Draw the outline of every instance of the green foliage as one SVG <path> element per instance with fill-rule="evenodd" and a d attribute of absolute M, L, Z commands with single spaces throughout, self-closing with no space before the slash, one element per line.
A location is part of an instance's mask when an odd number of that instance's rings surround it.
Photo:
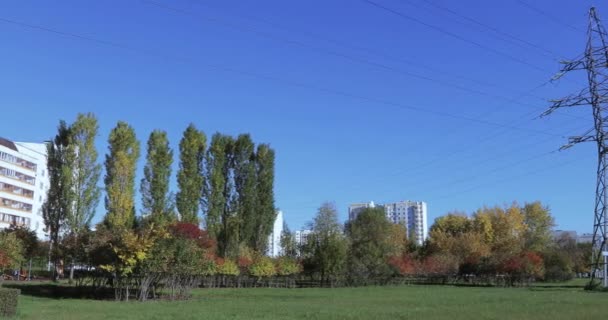
<path fill-rule="evenodd" d="M 553 227 L 555 226 L 554 220 L 550 213 L 549 207 L 543 207 L 539 201 L 531 203 L 526 203 L 522 209 L 524 217 L 525 230 L 524 233 L 524 245 L 527 250 L 539 252 L 544 250 L 551 244 L 552 238 L 551 232 Z"/>
<path fill-rule="evenodd" d="M 206 199 L 206 210 L 207 208 L 206 223 L 207 229 L 212 237 L 218 238 L 218 242 L 220 233 L 222 229 L 222 217 L 226 204 L 225 190 L 227 183 L 227 177 L 225 173 L 225 169 L 227 165 L 227 156 L 225 150 L 228 142 L 226 137 L 218 133 L 213 135 L 210 146 L 207 152 L 205 160 L 207 171 L 207 176 L 206 180 L 208 183 L 204 190 L 204 199 Z M 225 245 L 219 243 L 218 246 L 222 246 L 222 252 Z"/>
<path fill-rule="evenodd" d="M 572 262 L 568 259 L 567 255 L 557 250 L 551 250 L 544 254 L 544 264 L 545 270 L 544 279 L 547 281 L 564 281 L 572 279 L 574 277 L 573 266 Z"/>
<path fill-rule="evenodd" d="M 179 169 L 177 175 L 177 181 L 179 190 L 176 196 L 176 205 L 182 221 L 197 224 L 199 223 L 198 212 L 205 181 L 203 167 L 206 145 L 206 135 L 201 131 L 197 130 L 193 124 L 190 124 L 184 133 L 179 145 L 180 153 L 180 158 Z"/>
<path fill-rule="evenodd" d="M 22 253 L 23 257 L 28 259 L 33 257 L 37 253 L 39 244 L 37 239 L 36 232 L 24 226 L 11 225 L 9 228 L 2 230 L 2 233 L 13 233 L 20 242 L 23 248 Z M 1 244 L 0 248 L 2 248 Z"/>
<path fill-rule="evenodd" d="M 73 190 L 72 185 L 74 175 L 70 166 L 70 154 L 74 153 L 69 150 L 70 130 L 65 121 L 60 121 L 58 128 L 58 132 L 53 141 L 47 144 L 47 168 L 49 179 L 49 187 L 46 199 L 42 207 L 43 219 L 50 238 L 51 245 L 53 249 L 52 256 L 53 262 L 58 259 L 59 236 L 61 231 L 65 224 L 66 217 L 69 216 L 72 209 Z"/>
<path fill-rule="evenodd" d="M 120 121 L 115 128 L 111 131 L 108 142 L 109 146 L 109 152 L 106 156 L 105 162 L 106 174 L 104 178 L 106 194 L 105 205 L 107 212 L 105 221 L 111 228 L 132 228 L 135 217 L 134 200 L 136 167 L 139 156 L 139 145 L 133 128 L 125 122 Z"/>
<path fill-rule="evenodd" d="M 242 243 L 261 253 L 266 250 L 268 236 L 271 232 L 276 214 L 274 203 L 274 151 L 267 145 L 261 144 L 256 148 L 249 134 L 242 134 L 235 138 L 217 133 L 213 135 L 205 158 L 206 176 L 206 183 L 203 194 L 203 201 L 206 211 L 206 225 L 210 234 L 218 239 L 218 254 L 223 257 L 237 257 L 239 247 Z"/>
<path fill-rule="evenodd" d="M 260 252 L 265 252 L 267 244 L 267 239 L 271 232 L 274 221 L 276 217 L 276 210 L 274 202 L 274 181 L 275 151 L 266 144 L 260 144 L 257 148 L 256 156 L 257 162 L 257 188 L 257 219 L 256 223 L 257 229 L 254 236 L 255 249 Z"/>
<path fill-rule="evenodd" d="M 283 223 L 283 229 L 280 240 L 280 245 L 282 249 L 282 255 L 288 257 L 295 258 L 298 254 L 298 250 L 296 240 L 294 234 L 290 230 L 286 222 Z"/>
<path fill-rule="evenodd" d="M 133 273 L 138 264 L 146 259 L 150 250 L 157 241 L 158 235 L 149 230 L 140 233 L 130 230 L 121 228 L 112 232 L 108 244 L 111 250 L 108 263 L 98 266 L 102 269 L 115 274 L 120 277 L 126 277 Z"/>
<path fill-rule="evenodd" d="M 98 183 L 101 172 L 101 166 L 97 161 L 98 154 L 95 145 L 95 141 L 98 131 L 98 123 L 94 114 L 78 114 L 76 121 L 71 125 L 69 139 L 70 149 L 70 160 L 68 165 L 73 175 L 72 185 L 71 189 L 73 193 L 73 209 L 69 211 L 66 217 L 66 224 L 68 228 L 68 233 L 73 233 L 77 234 L 85 229 L 89 228 L 91 220 L 95 214 L 101 193 Z"/>
<path fill-rule="evenodd" d="M 25 250 L 23 244 L 14 232 L 0 232 L 0 272 L 5 268 L 17 268 L 24 260 L 23 254 Z"/>
<path fill-rule="evenodd" d="M 254 249 L 256 247 L 257 231 L 257 216 L 261 213 L 257 211 L 256 176 L 256 162 L 254 144 L 249 134 L 240 134 L 234 143 L 234 155 L 233 159 L 234 175 L 234 185 L 238 203 L 236 208 L 238 220 L 241 222 L 240 231 L 240 241 L 244 242 Z"/>
<path fill-rule="evenodd" d="M 296 259 L 289 257 L 285 256 L 277 259 L 276 264 L 276 271 L 277 275 L 284 276 L 288 276 L 298 274 L 301 270 L 301 266 Z"/>
<path fill-rule="evenodd" d="M 341 276 L 345 268 L 348 246 L 347 240 L 343 234 L 337 218 L 337 211 L 334 204 L 328 203 L 324 203 L 319 209 L 312 226 L 313 232 L 309 235 L 306 244 L 302 249 L 304 258 L 304 268 L 306 272 L 318 275 L 322 281 L 330 281 Z"/>
<path fill-rule="evenodd" d="M 575 272 L 579 272 L 583 273 L 590 272 L 591 250 L 591 244 L 577 244 L 576 240 L 566 235 L 554 239 L 548 247 L 543 250 L 543 257 L 545 264 L 545 280 L 550 281 L 565 281 L 573 278 Z"/>
<path fill-rule="evenodd" d="M 276 275 L 276 271 L 275 266 L 272 260 L 269 257 L 263 256 L 255 258 L 253 264 L 249 268 L 249 272 L 252 276 L 260 278 L 261 277 L 271 277 Z"/>
<path fill-rule="evenodd" d="M 147 151 L 146 164 L 144 168 L 144 177 L 141 181 L 140 190 L 142 197 L 143 214 L 146 216 L 148 222 L 158 225 L 163 225 L 175 220 L 172 200 L 169 194 L 169 182 L 171 174 L 171 165 L 173 161 L 173 153 L 169 146 L 169 142 L 165 131 L 155 130 L 150 135 L 147 145 Z"/>
<path fill-rule="evenodd" d="M 222 275 L 231 276 L 235 276 L 239 275 L 240 271 L 238 266 L 233 260 L 229 259 L 223 259 L 219 258 L 217 264 L 217 274 Z"/>
<path fill-rule="evenodd" d="M 446 215 L 436 218 L 434 223 L 430 229 L 431 233 L 443 233 L 451 235 L 455 235 L 465 233 L 470 231 L 472 227 L 472 222 L 465 214 L 461 213 L 450 213 Z"/>
<path fill-rule="evenodd" d="M 375 278 L 389 275 L 393 272 L 388 263 L 390 257 L 399 253 L 399 249 L 403 250 L 403 244 L 392 241 L 392 224 L 386 217 L 384 209 L 380 207 L 374 208 L 366 208 L 360 212 L 355 220 L 350 222 L 347 226 L 347 233 L 350 239 L 350 247 L 348 263 L 351 275 L 358 279 L 371 278 Z"/>
<path fill-rule="evenodd" d="M 0 317 L 13 317 L 16 313 L 20 292 L 20 290 L 16 289 L 0 288 Z"/>

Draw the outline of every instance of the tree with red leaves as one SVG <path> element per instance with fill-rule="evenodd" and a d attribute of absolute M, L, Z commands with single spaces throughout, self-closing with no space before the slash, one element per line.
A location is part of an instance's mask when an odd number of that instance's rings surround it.
<path fill-rule="evenodd" d="M 418 270 L 418 261 L 413 257 L 409 254 L 402 254 L 404 255 L 390 257 L 388 261 L 389 265 L 394 268 L 397 273 L 404 276 L 407 275 L 411 275 L 415 274 Z"/>

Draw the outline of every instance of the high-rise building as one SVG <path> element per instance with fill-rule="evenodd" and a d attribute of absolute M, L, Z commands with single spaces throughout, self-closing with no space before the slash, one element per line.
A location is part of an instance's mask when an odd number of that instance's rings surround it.
<path fill-rule="evenodd" d="M 349 220 L 355 220 L 358 215 L 362 211 L 367 208 L 374 208 L 375 206 L 374 202 L 372 201 L 370 202 L 354 203 L 349 206 L 348 211 L 349 216 Z"/>
<path fill-rule="evenodd" d="M 45 235 L 42 208 L 49 185 L 49 179 L 47 169 L 46 143 L 32 143 L 14 142 L 0 137 L 0 229 L 6 228 L 11 225 L 26 226 L 37 233 L 38 239 L 44 239 Z"/>
<path fill-rule="evenodd" d="M 301 229 L 303 230 L 299 230 L 295 231 L 294 236 L 296 244 L 297 251 L 297 255 L 302 256 L 303 252 L 302 251 L 303 246 L 307 244 L 309 237 L 313 232 L 312 230 L 308 229 Z"/>
<path fill-rule="evenodd" d="M 282 211 L 277 211 L 277 212 L 273 226 L 272 233 L 269 235 L 267 252 L 268 256 L 275 257 L 280 256 L 282 253 L 281 240 L 281 236 L 283 232 L 283 215 Z"/>
<path fill-rule="evenodd" d="M 349 206 L 349 220 L 354 220 L 363 209 L 367 208 L 380 207 L 384 208 L 388 220 L 396 224 L 400 224 L 406 227 L 408 238 L 416 242 L 417 244 L 422 245 L 428 236 L 427 217 L 427 206 L 425 202 L 417 201 L 400 201 L 394 203 L 380 204 L 376 205 L 374 202 L 364 203 L 354 203 Z"/>
<path fill-rule="evenodd" d="M 303 246 L 307 243 L 308 239 L 308 236 L 314 231 L 307 229 L 302 229 L 304 230 L 299 230 L 295 231 L 295 240 L 296 244 L 298 247 L 299 248 Z"/>

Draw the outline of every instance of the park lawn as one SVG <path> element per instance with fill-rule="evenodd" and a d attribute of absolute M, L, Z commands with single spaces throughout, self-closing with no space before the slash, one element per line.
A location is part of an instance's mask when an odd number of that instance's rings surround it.
<path fill-rule="evenodd" d="M 268 288 L 246 289 L 198 289 L 191 300 L 174 302 L 120 302 L 70 299 L 56 299 L 22 295 L 19 302 L 17 319 L 210 319 L 426 319 L 575 319 L 606 319 L 608 312 L 608 293 L 583 291 L 579 285 L 550 285 L 531 288 L 498 288 L 435 286 L 402 286 L 323 289 L 274 289 Z"/>

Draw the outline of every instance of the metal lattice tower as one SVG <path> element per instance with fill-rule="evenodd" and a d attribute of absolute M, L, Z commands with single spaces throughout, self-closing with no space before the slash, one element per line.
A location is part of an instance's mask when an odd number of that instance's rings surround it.
<path fill-rule="evenodd" d="M 597 143 L 598 157 L 595 208 L 593 230 L 593 240 L 592 267 L 590 287 L 595 286 L 599 273 L 603 272 L 603 286 L 608 287 L 607 265 L 605 253 L 607 249 L 608 223 L 607 211 L 608 199 L 607 181 L 608 164 L 608 49 L 606 41 L 608 36 L 597 15 L 596 10 L 592 7 L 589 11 L 589 24 L 587 32 L 588 39 L 584 56 L 578 60 L 563 62 L 564 66 L 561 71 L 554 79 L 558 79 L 567 72 L 577 70 L 583 70 L 587 71 L 588 86 L 577 94 L 568 96 L 562 99 L 552 101 L 552 105 L 543 115 L 547 115 L 559 108 L 586 105 L 591 105 L 594 122 L 594 127 L 580 136 L 570 137 L 567 145 L 563 146 L 560 150 L 566 149 L 578 143 L 592 141 Z"/>

